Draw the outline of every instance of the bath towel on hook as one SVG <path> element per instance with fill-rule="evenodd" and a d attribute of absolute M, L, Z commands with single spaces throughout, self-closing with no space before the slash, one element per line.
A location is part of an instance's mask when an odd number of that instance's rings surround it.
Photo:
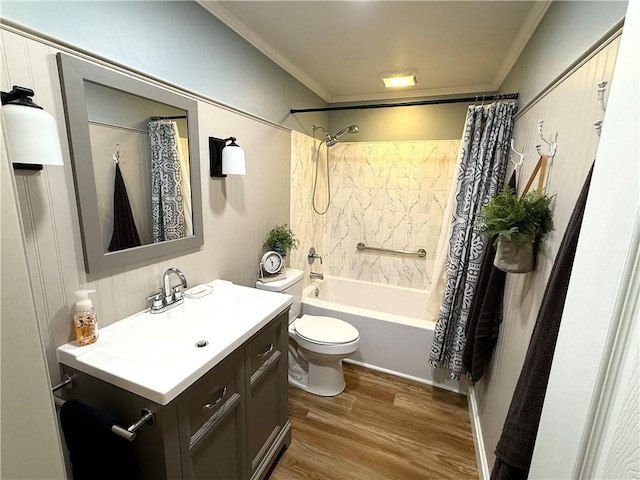
<path fill-rule="evenodd" d="M 579 196 L 564 234 L 548 280 L 524 362 L 505 421 L 502 433 L 495 450 L 496 459 L 490 480 L 521 480 L 527 479 L 534 449 L 561 320 L 578 241 L 593 169 L 592 165 Z"/>
<path fill-rule="evenodd" d="M 136 247 L 141 245 L 139 236 L 133 216 L 129 199 L 119 163 L 119 147 L 113 156 L 115 164 L 114 197 L 113 208 L 113 234 L 107 251 L 111 252 Z"/>

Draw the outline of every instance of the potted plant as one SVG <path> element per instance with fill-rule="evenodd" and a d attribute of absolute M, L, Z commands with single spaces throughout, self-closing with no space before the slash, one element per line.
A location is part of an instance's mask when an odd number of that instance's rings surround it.
<path fill-rule="evenodd" d="M 495 242 L 496 252 L 494 264 L 497 268 L 510 273 L 525 273 L 535 269 L 535 254 L 534 249 L 535 243 L 539 241 L 549 232 L 553 229 L 553 220 L 550 206 L 552 199 L 539 191 L 529 192 L 518 198 L 514 190 L 505 185 L 504 189 L 490 200 L 482 209 L 482 230 L 491 237 L 498 235 Z"/>
<path fill-rule="evenodd" d="M 273 250 L 277 252 L 283 257 L 287 255 L 288 251 L 298 248 L 300 242 L 291 230 L 286 223 L 284 224 L 275 226 L 268 234 L 263 246 L 264 250 Z"/>

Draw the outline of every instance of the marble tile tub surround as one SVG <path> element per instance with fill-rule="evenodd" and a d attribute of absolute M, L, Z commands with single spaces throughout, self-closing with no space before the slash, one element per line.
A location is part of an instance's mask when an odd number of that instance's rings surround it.
<path fill-rule="evenodd" d="M 329 163 L 331 194 L 331 205 L 326 216 L 317 216 L 311 207 L 311 196 L 317 143 L 311 137 L 293 132 L 292 138 L 292 161 L 291 224 L 301 241 L 301 249 L 291 257 L 291 266 L 308 269 L 306 254 L 311 241 L 324 258 L 323 272 L 331 275 L 380 283 L 426 289 L 430 287 L 434 261 L 446 200 L 451 183 L 460 140 L 393 142 L 341 142 L 329 149 Z M 373 252 L 358 252 L 355 247 L 359 241 L 371 246 L 412 250 L 423 248 L 428 252 L 425 258 L 390 255 Z M 321 168 L 325 149 L 324 144 L 321 149 Z M 318 182 L 318 190 L 325 186 L 324 182 Z"/>
<path fill-rule="evenodd" d="M 318 153 L 318 141 L 307 135 L 292 130 L 291 135 L 291 162 L 290 227 L 300 241 L 300 247 L 290 253 L 289 266 L 300 269 L 308 273 L 311 269 L 307 261 L 307 252 L 312 245 L 322 256 L 324 250 L 323 236 L 326 217 L 315 214 L 312 206 L 313 184 L 315 172 L 315 160 Z M 319 207 L 326 205 L 326 150 L 323 146 L 320 150 L 320 163 L 318 167 L 319 180 L 317 188 L 318 192 L 317 199 Z M 320 271 L 318 261 L 313 266 L 313 271 Z M 304 285 L 308 284 L 308 275 L 304 276 Z"/>

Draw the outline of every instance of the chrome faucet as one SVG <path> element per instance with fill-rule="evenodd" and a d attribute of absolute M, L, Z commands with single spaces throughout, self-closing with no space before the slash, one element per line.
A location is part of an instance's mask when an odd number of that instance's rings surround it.
<path fill-rule="evenodd" d="M 147 301 L 154 300 L 150 310 L 151 313 L 161 313 L 183 302 L 184 301 L 183 292 L 187 287 L 187 281 L 185 276 L 182 271 L 173 267 L 166 270 L 163 275 L 163 287 L 162 291 L 157 292 L 148 297 L 147 296 Z M 178 285 L 172 288 L 171 285 L 170 278 L 171 274 L 177 275 L 181 281 L 181 285 Z"/>
<path fill-rule="evenodd" d="M 321 264 L 323 263 L 322 258 L 318 253 L 317 255 L 315 248 L 311 247 L 308 252 L 307 258 L 310 265 L 314 263 L 315 259 L 319 259 Z M 315 279 L 324 280 L 324 277 L 322 273 L 310 271 L 310 279 Z"/>
<path fill-rule="evenodd" d="M 314 263 L 315 259 L 319 259 L 321 264 L 323 263 L 322 258 L 323 257 L 318 254 L 316 254 L 316 251 L 314 247 L 311 247 L 308 252 L 307 258 L 310 265 Z"/>
<path fill-rule="evenodd" d="M 187 281 L 185 276 L 182 271 L 174 267 L 173 267 L 166 270 L 163 275 L 163 293 L 166 306 L 174 302 L 182 299 L 182 291 L 187 288 Z M 170 276 L 172 273 L 177 275 L 181 281 L 181 287 L 179 286 L 175 287 L 172 291 L 170 281 Z"/>
<path fill-rule="evenodd" d="M 310 277 L 311 279 L 315 279 L 324 280 L 324 276 L 323 273 L 314 272 L 310 272 Z"/>

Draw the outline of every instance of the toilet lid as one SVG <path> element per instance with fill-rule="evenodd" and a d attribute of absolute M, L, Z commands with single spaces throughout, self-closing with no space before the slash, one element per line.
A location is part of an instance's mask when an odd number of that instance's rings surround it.
<path fill-rule="evenodd" d="M 294 322 L 294 328 L 297 334 L 306 339 L 315 343 L 338 344 L 348 343 L 354 341 L 359 338 L 359 333 L 357 329 L 348 323 L 337 318 L 321 316 L 314 316 L 305 314 Z"/>

